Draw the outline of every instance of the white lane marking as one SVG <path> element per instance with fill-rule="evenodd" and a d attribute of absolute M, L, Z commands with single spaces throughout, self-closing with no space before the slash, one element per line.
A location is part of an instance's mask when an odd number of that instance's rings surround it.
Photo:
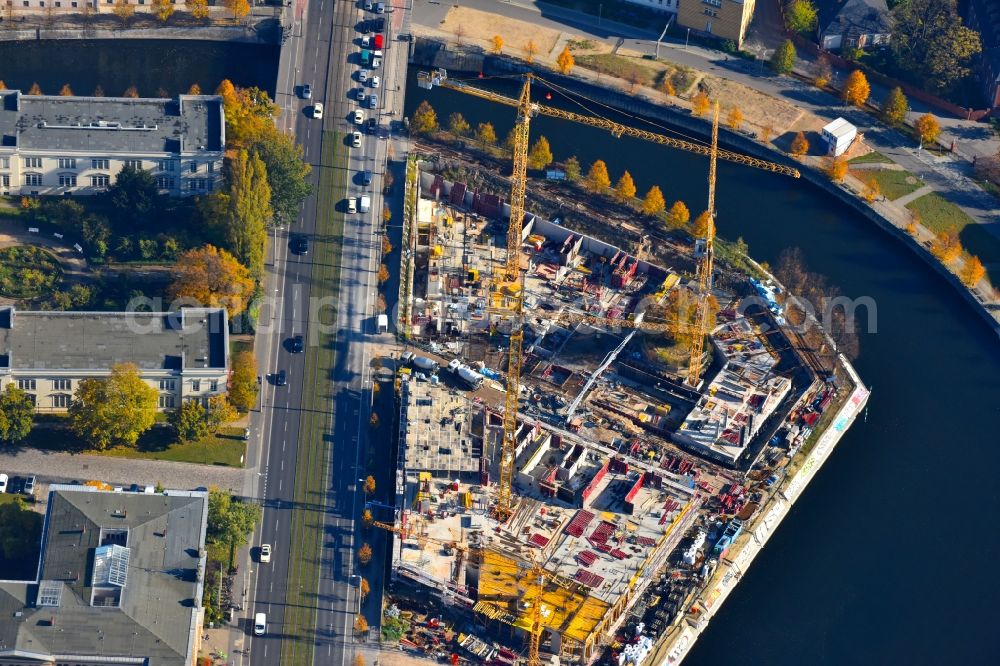
<path fill-rule="evenodd" d="M 282 491 L 283 486 L 283 482 L 280 478 L 279 480 L 279 492 Z"/>

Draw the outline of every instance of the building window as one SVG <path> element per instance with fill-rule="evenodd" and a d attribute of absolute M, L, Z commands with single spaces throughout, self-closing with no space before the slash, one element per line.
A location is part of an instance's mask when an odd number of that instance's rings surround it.
<path fill-rule="evenodd" d="M 718 12 L 710 9 L 703 9 L 703 13 L 707 16 L 714 18 L 718 17 Z M 709 23 L 707 29 L 706 27 L 706 32 L 711 32 L 710 23 Z"/>
<path fill-rule="evenodd" d="M 160 390 L 164 390 L 175 391 L 176 387 L 175 380 L 173 379 L 161 379 L 159 382 L 159 386 Z"/>
<path fill-rule="evenodd" d="M 208 164 L 207 162 L 207 169 L 208 173 L 214 173 L 215 169 L 215 165 L 213 162 L 209 162 Z"/>
<path fill-rule="evenodd" d="M 109 175 L 103 174 L 96 175 L 90 176 L 91 183 L 91 187 L 98 188 L 105 188 L 109 187 L 110 179 Z"/>
<path fill-rule="evenodd" d="M 10 185 L 10 176 L 6 174 L 2 174 L 4 175 L 0 175 L 0 184 L 4 187 L 9 187 Z"/>
<path fill-rule="evenodd" d="M 213 392 L 217 392 L 218 390 L 218 381 L 216 380 L 211 380 L 210 383 L 210 391 Z"/>
<path fill-rule="evenodd" d="M 8 157 L 0 157 L 0 168 L 5 169 L 9 169 L 10 167 L 10 158 Z"/>
<path fill-rule="evenodd" d="M 214 191 L 214 182 L 213 180 L 209 180 L 208 183 L 208 191 Z"/>
<path fill-rule="evenodd" d="M 175 179 L 171 177 L 161 176 L 157 178 L 157 187 L 160 189 L 174 189 L 175 185 Z"/>
<path fill-rule="evenodd" d="M 56 394 L 52 396 L 52 406 L 58 408 L 70 408 L 72 399 L 70 395 L 64 394 Z"/>
<path fill-rule="evenodd" d="M 159 396 L 159 404 L 158 402 L 160 408 L 173 408 L 175 404 L 174 399 L 174 395 L 170 394 L 163 394 Z"/>
<path fill-rule="evenodd" d="M 710 5 L 714 7 L 720 8 L 722 3 L 721 4 L 721 0 L 702 0 L 702 3 L 705 4 Z"/>
<path fill-rule="evenodd" d="M 109 160 L 105 159 L 92 159 L 92 169 L 109 169 Z"/>
<path fill-rule="evenodd" d="M 42 159 L 39 157 L 25 157 L 24 160 L 24 168 L 42 168 Z"/>
<path fill-rule="evenodd" d="M 192 392 L 200 392 L 201 388 L 201 385 L 200 380 L 192 380 L 191 384 L 191 388 Z"/>
<path fill-rule="evenodd" d="M 158 170 L 163 171 L 175 171 L 175 164 L 174 160 L 168 160 L 158 160 Z"/>
<path fill-rule="evenodd" d="M 77 176 L 74 174 L 59 174 L 59 185 L 62 187 L 77 187 Z"/>
<path fill-rule="evenodd" d="M 17 379 L 17 387 L 22 390 L 31 391 L 36 389 L 36 379 Z"/>
<path fill-rule="evenodd" d="M 35 173 L 24 174 L 24 185 L 31 186 L 42 186 L 42 175 Z"/>
<path fill-rule="evenodd" d="M 58 158 L 58 169 L 76 169 L 77 167 L 75 158 Z"/>
<path fill-rule="evenodd" d="M 191 161 L 189 167 L 190 172 L 193 173 L 197 173 L 198 169 L 198 167 L 197 162 L 193 161 Z"/>
<path fill-rule="evenodd" d="M 207 186 L 207 182 L 206 179 L 197 179 L 198 189 L 201 190 L 205 190 Z"/>
<path fill-rule="evenodd" d="M 129 159 L 124 161 L 124 166 L 133 168 L 139 170 L 143 168 L 142 160 Z"/>
<path fill-rule="evenodd" d="M 32 406 L 36 406 L 37 405 L 36 398 L 35 394 L 31 393 L 26 394 L 26 395 Z"/>
<path fill-rule="evenodd" d="M 71 390 L 72 380 L 70 379 L 53 379 L 53 389 L 59 391 L 67 391 Z"/>
<path fill-rule="evenodd" d="M 189 191 L 196 191 L 196 182 L 195 180 L 191 180 L 188 184 Z"/>

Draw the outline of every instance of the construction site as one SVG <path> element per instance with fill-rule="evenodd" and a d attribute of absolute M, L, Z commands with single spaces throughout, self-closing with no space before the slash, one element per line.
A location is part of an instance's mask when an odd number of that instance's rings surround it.
<path fill-rule="evenodd" d="M 396 586 L 430 595 L 434 608 L 461 628 L 451 647 L 470 661 L 594 663 L 638 664 L 686 627 L 702 626 L 708 614 L 696 600 L 729 565 L 728 556 L 742 551 L 761 513 L 799 468 L 794 459 L 826 410 L 840 406 L 854 387 L 837 385 L 803 355 L 786 332 L 779 300 L 780 286 L 763 278 L 715 281 L 713 225 L 670 265 L 657 264 L 644 243 L 630 251 L 525 210 L 526 154 L 531 116 L 541 114 L 596 125 L 708 156 L 709 211 L 714 211 L 715 161 L 720 158 L 796 176 L 794 169 L 720 150 L 716 144 L 693 144 L 533 104 L 528 75 L 519 101 L 452 81 L 440 70 L 421 76 L 424 87 L 446 86 L 517 108 L 510 197 L 488 194 L 419 166 L 408 181 L 411 296 L 400 317 L 410 346 L 396 367 L 400 413 L 394 506 L 371 506 L 374 526 L 393 532 L 392 569 Z"/>

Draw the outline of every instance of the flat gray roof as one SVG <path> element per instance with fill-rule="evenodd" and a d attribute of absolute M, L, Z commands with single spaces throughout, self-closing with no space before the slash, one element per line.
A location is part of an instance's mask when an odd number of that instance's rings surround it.
<path fill-rule="evenodd" d="M 133 363 L 142 370 L 178 370 L 227 367 L 227 317 L 224 309 L 185 308 L 175 313 L 19 311 L 12 307 L 0 307 L 0 370 L 106 370 L 117 363 Z"/>
<path fill-rule="evenodd" d="M 207 512 L 207 492 L 171 492 L 167 494 L 121 493 L 57 486 L 50 492 L 40 582 L 0 583 L 0 657 L 16 652 L 61 655 L 148 658 L 149 666 L 179 666 L 192 663 L 197 614 L 202 591 L 201 570 Z M 95 550 L 106 544 L 121 545 L 129 551 L 124 585 L 116 590 L 117 605 L 92 606 Z"/>
<path fill-rule="evenodd" d="M 96 156 L 121 153 L 142 154 L 160 153 L 187 154 L 208 151 L 223 151 L 225 143 L 223 103 L 221 97 L 213 95 L 182 95 L 172 99 L 92 97 L 31 96 L 16 90 L 0 92 L 0 149 L 6 148 L 27 151 L 52 151 L 70 154 L 79 153 Z"/>

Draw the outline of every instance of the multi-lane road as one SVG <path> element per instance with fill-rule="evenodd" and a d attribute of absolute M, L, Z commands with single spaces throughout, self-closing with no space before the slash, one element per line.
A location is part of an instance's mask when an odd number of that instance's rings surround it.
<path fill-rule="evenodd" d="M 348 0 L 297 0 L 285 13 L 288 39 L 282 49 L 275 99 L 282 111 L 278 126 L 295 135 L 313 169 L 313 183 L 318 188 L 324 170 L 344 168 L 343 162 L 324 164 L 331 152 L 324 142 L 338 141 L 337 154 L 347 154 L 347 190 L 333 193 L 339 212 L 346 210 L 346 198 L 367 195 L 373 200 L 367 213 L 345 215 L 334 330 L 323 331 L 335 344 L 332 367 L 319 369 L 323 385 L 308 381 L 311 345 L 323 339 L 314 320 L 317 300 L 331 297 L 315 277 L 326 268 L 315 263 L 317 253 L 295 254 L 288 241 L 297 234 L 322 242 L 317 233 L 331 227 L 327 219 L 320 220 L 317 193 L 305 200 L 300 216 L 291 229 L 276 230 L 266 285 L 275 305 L 262 310 L 256 348 L 262 383 L 261 410 L 254 415 L 250 464 L 260 471 L 246 492 L 263 500 L 263 518 L 253 544 L 270 543 L 274 552 L 270 564 L 260 564 L 254 556 L 245 573 L 246 600 L 243 613 L 249 621 L 258 611 L 268 614 L 266 636 L 252 636 L 248 623 L 239 662 L 257 665 L 282 663 L 282 641 L 291 638 L 285 625 L 289 563 L 301 544 L 291 544 L 297 457 L 304 446 L 299 437 L 303 408 L 314 392 L 330 395 L 325 437 L 326 492 L 313 510 L 322 514 L 321 567 L 319 580 L 302 581 L 315 587 L 306 598 L 315 599 L 316 625 L 310 634 L 315 664 L 346 664 L 354 655 L 353 622 L 360 603 L 355 569 L 355 523 L 364 507 L 358 478 L 364 474 L 364 450 L 371 392 L 369 343 L 376 340 L 373 324 L 377 278 L 381 249 L 382 175 L 385 166 L 388 122 L 402 113 L 406 58 L 403 43 L 388 43 L 381 71 L 368 71 L 382 77 L 380 88 L 364 87 L 379 97 L 377 109 L 364 108 L 365 116 L 380 118 L 381 137 L 354 126 L 351 116 L 358 107 L 358 21 L 376 16 Z M 389 7 L 387 37 L 398 34 L 405 19 L 405 7 Z M 291 353 L 288 341 L 301 333 L 307 344 L 305 353 Z M 276 386 L 272 376 L 283 369 L 288 374 L 287 386 Z M 351 147 L 351 132 L 362 130 L 361 147 Z M 314 102 L 324 103 L 324 118 L 313 118 Z M 312 100 L 301 99 L 301 85 L 312 86 Z M 365 169 L 373 172 L 373 181 L 366 187 L 360 176 Z"/>

